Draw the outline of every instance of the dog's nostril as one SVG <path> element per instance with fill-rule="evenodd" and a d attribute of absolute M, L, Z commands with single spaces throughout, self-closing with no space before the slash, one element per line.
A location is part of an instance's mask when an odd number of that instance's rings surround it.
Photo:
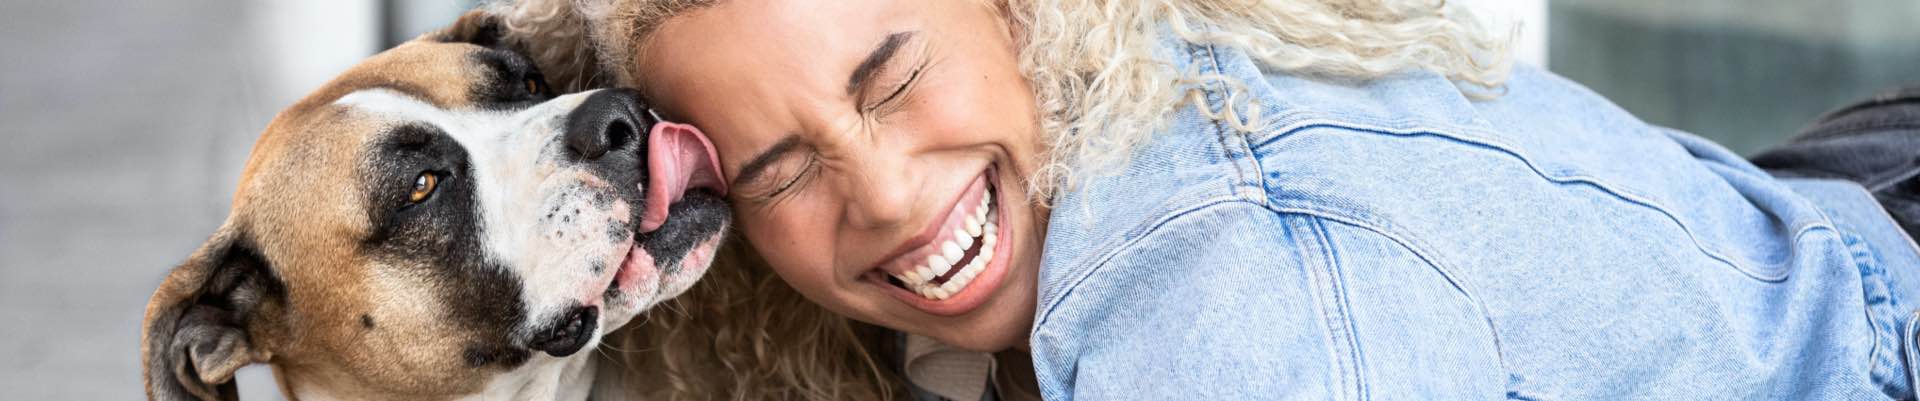
<path fill-rule="evenodd" d="M 605 131 L 608 145 L 606 147 L 607 150 L 621 149 L 631 142 L 637 137 L 638 133 L 630 122 L 625 119 L 616 119 L 611 121 Z"/>
<path fill-rule="evenodd" d="M 612 148 L 606 129 L 602 128 L 589 131 L 569 130 L 565 138 L 568 148 L 574 152 L 581 160 L 597 160 Z"/>
<path fill-rule="evenodd" d="M 564 135 L 564 141 L 575 157 L 583 161 L 597 160 L 608 153 L 639 141 L 651 125 L 641 113 L 641 106 L 636 93 L 629 90 L 610 90 L 593 94 L 579 106 L 568 114 Z"/>
<path fill-rule="evenodd" d="M 550 326 L 540 331 L 528 344 L 528 348 L 535 349 L 556 357 L 564 357 L 575 353 L 585 346 L 597 328 L 597 307 L 579 306 L 564 315 Z"/>

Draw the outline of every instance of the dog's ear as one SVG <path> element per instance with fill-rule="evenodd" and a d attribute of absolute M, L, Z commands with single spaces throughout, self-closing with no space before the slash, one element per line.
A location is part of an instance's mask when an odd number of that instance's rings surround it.
<path fill-rule="evenodd" d="M 273 274 L 267 262 L 239 230 L 230 226 L 222 228 L 183 263 L 172 270 L 153 295 L 146 309 L 141 342 L 143 379 L 150 400 L 238 400 L 238 391 L 232 380 L 237 369 L 249 364 L 266 361 L 270 353 L 256 347 L 249 337 L 249 326 L 255 323 L 266 303 L 284 299 L 284 287 Z"/>
<path fill-rule="evenodd" d="M 469 43 L 484 47 L 494 47 L 500 45 L 505 32 L 502 24 L 502 20 L 497 16 L 484 10 L 472 10 L 462 15 L 449 27 L 439 32 L 437 39 L 442 42 L 457 43 Z"/>

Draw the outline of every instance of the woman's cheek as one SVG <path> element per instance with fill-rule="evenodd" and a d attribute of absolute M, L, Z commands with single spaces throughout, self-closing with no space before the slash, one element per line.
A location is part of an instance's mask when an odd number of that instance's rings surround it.
<path fill-rule="evenodd" d="M 776 213 L 743 214 L 742 228 L 747 239 L 775 272 L 802 294 L 814 297 L 832 286 L 834 276 L 832 262 L 836 258 L 832 256 L 834 232 L 830 221 L 816 221 L 822 214 L 801 212 L 805 210 L 827 210 L 822 208 L 811 208 L 794 202 L 774 206 L 784 208 Z"/>

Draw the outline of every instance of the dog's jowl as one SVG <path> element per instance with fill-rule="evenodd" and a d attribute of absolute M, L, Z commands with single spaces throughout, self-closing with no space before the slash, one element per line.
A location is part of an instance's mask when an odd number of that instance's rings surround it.
<path fill-rule="evenodd" d="M 490 18 L 472 13 L 455 26 L 372 57 L 277 116 L 257 142 L 239 183 L 228 218 L 204 245 L 170 273 L 148 304 L 142 342 L 144 377 L 150 399 L 236 399 L 232 378 L 238 367 L 259 362 L 272 366 L 282 391 L 297 399 L 584 399 L 595 367 L 590 350 L 605 335 L 656 303 L 681 293 L 703 274 L 729 220 L 711 148 L 691 127 L 656 120 L 633 90 L 603 90 L 555 96 L 527 58 L 498 46 Z"/>

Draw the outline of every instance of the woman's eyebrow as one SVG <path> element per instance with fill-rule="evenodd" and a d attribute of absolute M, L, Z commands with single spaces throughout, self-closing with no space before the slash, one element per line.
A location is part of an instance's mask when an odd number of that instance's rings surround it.
<path fill-rule="evenodd" d="M 799 149 L 800 137 L 794 134 L 789 134 L 776 143 L 744 164 L 732 185 L 738 187 L 749 185 L 763 174 L 771 164 L 787 154 Z"/>
<path fill-rule="evenodd" d="M 916 32 L 897 32 L 891 34 L 881 43 L 854 69 L 849 78 L 846 90 L 849 96 L 857 93 L 859 88 L 882 66 L 890 59 L 905 42 L 913 36 Z"/>

